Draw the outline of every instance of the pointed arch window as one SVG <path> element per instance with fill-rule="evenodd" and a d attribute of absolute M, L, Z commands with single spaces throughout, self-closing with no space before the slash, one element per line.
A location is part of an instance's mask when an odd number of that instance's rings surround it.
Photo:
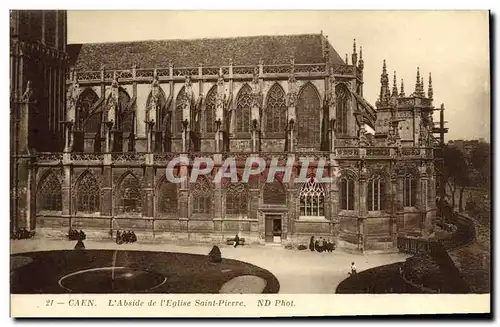
<path fill-rule="evenodd" d="M 300 216 L 324 216 L 324 205 L 325 195 L 323 186 L 314 178 L 312 177 L 302 186 L 299 197 L 300 207 Z"/>
<path fill-rule="evenodd" d="M 129 133 L 133 133 L 134 129 L 134 119 L 135 113 L 133 108 L 128 108 L 131 99 L 127 92 L 121 88 L 119 90 L 119 104 L 120 120 L 120 125 L 122 132 Z"/>
<path fill-rule="evenodd" d="M 215 132 L 215 128 L 214 123 L 216 115 L 216 105 L 217 87 L 213 86 L 208 93 L 206 98 L 205 101 L 205 115 L 204 120 L 205 126 L 205 133 L 213 133 Z"/>
<path fill-rule="evenodd" d="M 271 183 L 265 183 L 263 190 L 263 203 L 265 204 L 278 205 L 286 205 L 286 192 L 284 187 L 279 181 L 275 181 Z"/>
<path fill-rule="evenodd" d="M 337 106 L 336 111 L 336 128 L 337 126 L 336 132 L 340 134 L 348 134 L 348 112 L 350 96 L 349 91 L 344 85 L 338 85 L 335 90 L 336 94 L 336 101 Z"/>
<path fill-rule="evenodd" d="M 226 188 L 226 214 L 231 215 L 246 216 L 248 211 L 248 191 L 247 186 L 241 183 L 231 184 Z"/>
<path fill-rule="evenodd" d="M 99 184 L 96 178 L 90 173 L 83 173 L 85 174 L 80 180 L 77 187 L 77 212 L 91 213 L 100 212 L 100 197 L 101 197 Z"/>
<path fill-rule="evenodd" d="M 164 179 L 161 184 L 158 190 L 158 196 L 157 209 L 160 214 L 170 214 L 174 215 L 178 213 L 178 205 L 177 188 L 177 184 L 169 182 L 167 179 Z"/>
<path fill-rule="evenodd" d="M 39 211 L 62 211 L 62 192 L 60 180 L 58 178 L 54 173 L 49 173 L 43 180 L 40 185 L 37 194 L 37 203 Z"/>
<path fill-rule="evenodd" d="M 183 119 L 183 113 L 185 102 L 185 95 L 186 97 L 185 87 L 182 87 L 182 88 L 179 92 L 176 98 L 175 120 L 175 132 L 180 135 L 182 133 L 183 127 L 182 123 Z"/>
<path fill-rule="evenodd" d="M 100 121 L 96 121 L 97 119 L 93 117 L 97 115 L 92 113 L 92 108 L 99 98 L 95 91 L 90 88 L 86 88 L 80 95 L 78 99 L 76 107 L 77 121 L 78 127 L 83 128 L 85 132 L 90 132 L 95 133 L 100 129 L 96 128 L 100 125 Z M 93 115 L 90 119 L 89 117 Z M 94 120 L 91 122 L 92 118 Z"/>
<path fill-rule="evenodd" d="M 286 124 L 286 112 L 287 108 L 285 98 L 285 93 L 283 89 L 280 85 L 276 83 L 271 88 L 268 93 L 267 99 L 266 110 L 266 132 L 272 132 L 270 133 L 280 132 L 284 132 Z"/>
<path fill-rule="evenodd" d="M 321 127 L 320 122 L 320 99 L 317 90 L 312 84 L 309 83 L 304 86 L 299 95 L 297 109 L 297 119 L 296 123 L 297 129 L 297 140 L 299 146 L 316 147 L 320 146 Z"/>
<path fill-rule="evenodd" d="M 354 210 L 355 194 L 355 185 L 354 180 L 355 179 L 350 176 L 342 176 L 340 182 L 341 185 L 340 194 L 341 201 L 340 206 L 341 210 Z"/>
<path fill-rule="evenodd" d="M 192 214 L 210 214 L 212 207 L 212 196 L 213 194 L 211 182 L 204 176 L 201 176 L 195 184 L 191 186 L 192 208 Z"/>
<path fill-rule="evenodd" d="M 234 120 L 235 125 L 234 132 L 251 132 L 251 113 L 252 95 L 252 91 L 249 85 L 245 84 L 240 91 L 238 95 L 236 104 L 235 121 Z"/>
<path fill-rule="evenodd" d="M 136 177 L 129 173 L 123 180 L 120 186 L 118 194 L 118 207 L 117 209 L 118 213 L 133 213 L 140 214 L 142 211 L 142 197 L 141 186 L 139 181 Z"/>
<path fill-rule="evenodd" d="M 403 183 L 403 202 L 405 207 L 411 207 L 416 206 L 417 184 L 417 180 L 415 176 L 411 174 L 408 174 L 404 176 Z"/>
<path fill-rule="evenodd" d="M 367 211 L 378 211 L 385 210 L 386 206 L 385 181 L 381 175 L 377 175 L 372 177 L 372 178 L 368 180 L 367 205 Z"/>

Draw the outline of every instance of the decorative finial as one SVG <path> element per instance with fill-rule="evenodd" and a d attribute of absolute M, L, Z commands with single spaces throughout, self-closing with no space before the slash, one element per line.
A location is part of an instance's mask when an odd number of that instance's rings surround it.
<path fill-rule="evenodd" d="M 362 54 L 362 46 L 360 46 L 360 58 L 358 66 L 361 70 L 364 68 L 364 62 Z"/>
<path fill-rule="evenodd" d="M 402 78 L 401 80 L 400 95 L 400 97 L 405 97 L 404 84 L 404 82 Z"/>
<path fill-rule="evenodd" d="M 396 79 L 396 71 L 394 71 L 393 84 L 392 96 L 395 97 L 399 96 L 398 95 L 398 91 Z"/>
<path fill-rule="evenodd" d="M 346 52 L 345 60 L 345 62 L 348 66 L 348 54 Z"/>
<path fill-rule="evenodd" d="M 419 67 L 417 67 L 416 83 L 415 88 L 415 94 L 417 94 L 417 96 L 420 92 L 420 76 Z"/>
<path fill-rule="evenodd" d="M 420 87 L 421 89 L 421 95 L 425 97 L 424 83 L 424 79 L 422 76 L 421 81 Z"/>
<path fill-rule="evenodd" d="M 352 65 L 356 66 L 357 64 L 357 60 L 356 45 L 356 41 L 354 38 L 353 44 L 353 48 L 352 61 Z"/>
<path fill-rule="evenodd" d="M 387 74 L 387 70 L 386 61 L 384 58 L 383 63 L 383 72 L 381 73 L 386 74 Z"/>
<path fill-rule="evenodd" d="M 113 73 L 112 87 L 118 87 L 118 81 L 116 69 Z"/>
<path fill-rule="evenodd" d="M 433 91 L 432 80 L 431 73 L 429 73 L 428 91 L 428 96 L 431 100 L 433 97 Z"/>

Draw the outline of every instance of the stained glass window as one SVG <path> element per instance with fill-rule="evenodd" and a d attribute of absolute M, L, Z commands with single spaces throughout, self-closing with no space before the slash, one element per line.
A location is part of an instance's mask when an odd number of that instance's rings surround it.
<path fill-rule="evenodd" d="M 354 200 L 355 196 L 354 180 L 352 177 L 348 176 L 343 176 L 340 181 L 341 185 L 340 195 L 341 197 L 341 209 L 344 210 L 354 210 Z"/>
<path fill-rule="evenodd" d="M 87 172 L 80 180 L 77 187 L 77 212 L 94 213 L 100 211 L 100 188 L 96 178 L 92 174 Z"/>
<path fill-rule="evenodd" d="M 88 119 L 92 109 L 93 105 L 97 102 L 99 98 L 95 91 L 90 88 L 86 88 L 80 95 L 77 102 L 76 108 L 77 112 L 76 111 L 79 126 L 82 126 L 86 132 L 91 132 L 96 133 L 95 124 L 91 124 L 85 123 Z"/>
<path fill-rule="evenodd" d="M 215 111 L 216 109 L 216 105 L 217 87 L 213 86 L 208 93 L 206 98 L 205 101 L 205 133 L 213 133 L 215 132 L 215 128 L 214 123 L 216 115 Z"/>
<path fill-rule="evenodd" d="M 123 180 L 121 184 L 119 189 L 118 208 L 118 213 L 142 213 L 142 197 L 141 186 L 139 181 L 136 177 L 129 173 Z"/>
<path fill-rule="evenodd" d="M 406 174 L 403 180 L 403 202 L 405 207 L 411 207 L 416 205 L 417 185 L 417 180 L 413 175 L 409 174 Z"/>
<path fill-rule="evenodd" d="M 336 132 L 340 134 L 348 134 L 348 110 L 350 95 L 348 89 L 343 85 L 338 85 L 336 88 L 336 97 L 337 101 L 336 116 L 336 125 L 337 127 Z"/>
<path fill-rule="evenodd" d="M 313 176 L 302 187 L 299 195 L 300 201 L 300 216 L 324 216 L 324 205 L 325 195 L 323 187 Z"/>
<path fill-rule="evenodd" d="M 134 129 L 134 108 L 127 108 L 130 101 L 130 97 L 126 91 L 120 88 L 119 93 L 119 106 L 121 121 L 121 130 L 124 132 L 132 133 Z"/>
<path fill-rule="evenodd" d="M 177 184 L 168 181 L 164 179 L 159 188 L 158 192 L 158 199 L 157 204 L 158 212 L 162 213 L 173 214 L 177 214 L 178 210 L 177 193 Z"/>
<path fill-rule="evenodd" d="M 62 211 L 62 195 L 61 184 L 57 176 L 53 173 L 49 173 L 41 182 L 38 189 L 37 196 L 38 210 L 58 211 Z"/>
<path fill-rule="evenodd" d="M 249 85 L 246 83 L 238 93 L 237 102 L 235 116 L 235 121 L 234 119 L 235 125 L 234 132 L 251 132 L 251 115 L 252 95 L 252 91 Z"/>
<path fill-rule="evenodd" d="M 196 183 L 192 184 L 191 186 L 192 208 L 192 212 L 196 214 L 210 214 L 211 210 L 212 202 L 212 198 L 213 192 L 211 183 L 205 176 L 201 176 Z"/>
<path fill-rule="evenodd" d="M 384 180 L 379 174 L 368 180 L 367 204 L 367 211 L 378 211 L 386 209 L 385 206 L 385 185 Z"/>
<path fill-rule="evenodd" d="M 155 120 L 156 122 L 155 126 L 157 131 L 165 131 L 167 127 L 163 125 L 163 123 L 167 114 L 167 110 L 168 110 L 165 106 L 166 101 L 166 97 L 164 92 L 159 86 L 158 91 L 158 96 L 156 112 L 156 117 L 151 117 L 150 115 L 150 118 Z M 152 108 L 152 93 L 151 91 L 148 97 L 146 107 L 146 111 L 148 112 L 153 109 Z"/>
<path fill-rule="evenodd" d="M 287 204 L 286 203 L 286 193 L 285 189 L 282 184 L 277 181 L 275 181 L 271 183 L 267 183 L 264 185 L 263 194 L 263 200 L 264 204 L 283 205 Z"/>
<path fill-rule="evenodd" d="M 175 132 L 179 134 L 181 134 L 183 129 L 182 123 L 183 119 L 184 99 L 185 95 L 185 88 L 183 87 L 179 92 L 176 99 L 175 121 Z"/>
<path fill-rule="evenodd" d="M 248 190 L 245 184 L 237 183 L 239 184 L 229 184 L 226 190 L 226 214 L 231 215 L 235 215 L 246 216 L 248 209 Z"/>
<path fill-rule="evenodd" d="M 297 119 L 296 123 L 297 129 L 297 137 L 298 145 L 312 147 L 320 147 L 320 141 L 321 130 L 320 121 L 320 99 L 316 89 L 312 84 L 308 83 L 304 87 L 300 93 L 298 101 L 297 112 Z"/>
<path fill-rule="evenodd" d="M 271 88 L 268 93 L 267 97 L 266 112 L 266 132 L 284 132 L 286 124 L 286 112 L 287 108 L 285 98 L 285 93 L 283 89 L 280 85 L 276 83 Z"/>

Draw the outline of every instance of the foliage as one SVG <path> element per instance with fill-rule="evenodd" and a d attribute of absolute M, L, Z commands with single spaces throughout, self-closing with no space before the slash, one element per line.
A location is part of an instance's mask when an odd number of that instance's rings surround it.
<path fill-rule="evenodd" d="M 460 149 L 453 146 L 446 145 L 443 150 L 444 166 L 443 174 L 450 191 L 451 195 L 452 204 L 452 208 L 456 207 L 455 206 L 455 193 L 458 187 L 465 187 L 469 185 L 470 181 L 468 172 L 468 168 L 465 156 Z"/>
<path fill-rule="evenodd" d="M 300 245 L 296 248 L 299 250 L 304 250 L 308 248 L 306 246 L 301 244 L 302 245 Z"/>

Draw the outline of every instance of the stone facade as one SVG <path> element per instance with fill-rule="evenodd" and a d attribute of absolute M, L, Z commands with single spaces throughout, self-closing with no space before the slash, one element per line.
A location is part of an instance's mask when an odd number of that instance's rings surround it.
<path fill-rule="evenodd" d="M 288 242 L 307 245 L 311 236 L 334 239 L 339 246 L 357 251 L 394 248 L 397 235 L 409 233 L 425 234 L 431 229 L 435 202 L 435 187 L 432 131 L 432 85 L 426 97 L 420 75 L 414 93 L 408 96 L 394 84 L 391 93 L 385 63 L 381 77 L 381 92 L 375 108 L 363 99 L 363 60 L 355 45 L 350 64 L 343 62 L 323 34 L 304 39 L 310 42 L 310 52 L 300 49 L 301 39 L 270 37 L 277 48 L 293 55 L 283 58 L 273 58 L 269 65 L 262 56 L 248 59 L 252 51 L 236 60 L 220 63 L 208 54 L 196 68 L 172 62 L 166 66 L 138 68 L 137 62 L 126 62 L 128 47 L 112 71 L 103 66 L 94 71 L 90 56 L 96 49 L 107 54 L 106 45 L 79 45 L 80 52 L 74 59 L 74 67 L 67 75 L 66 143 L 63 152 L 39 153 L 31 171 L 33 175 L 31 226 L 36 226 L 38 234 L 63 236 L 70 227 L 85 230 L 89 237 L 106 237 L 111 229 L 134 230 L 140 238 L 160 240 L 184 239 L 188 240 L 218 242 L 237 234 L 251 242 Z M 326 161 L 326 175 L 335 177 L 335 183 L 320 183 L 311 177 L 303 184 L 294 181 L 267 183 L 264 175 L 247 183 L 214 183 L 200 178 L 194 183 L 171 184 L 165 179 L 167 164 L 177 156 L 186 157 L 190 164 L 174 167 L 174 175 L 189 176 L 196 157 L 211 157 L 215 164 L 214 175 L 227 157 L 235 157 L 240 176 L 247 157 L 258 156 L 269 162 L 276 157 L 281 167 L 288 161 L 293 164 L 293 177 L 297 177 L 305 157 L 311 161 L 310 174 L 314 173 L 321 158 Z M 213 40 L 229 53 L 235 43 L 249 42 L 230 38 L 224 41 Z M 156 46 L 178 59 L 167 41 Z M 263 37 L 251 43 L 256 48 L 267 46 L 270 39 Z M 193 41 L 193 51 L 201 51 L 209 43 Z M 367 125 L 375 130 L 374 134 L 366 132 Z M 108 44 L 116 52 L 119 44 Z M 308 62 L 316 56 L 321 62 Z M 295 41 L 299 48 L 289 46 Z"/>

